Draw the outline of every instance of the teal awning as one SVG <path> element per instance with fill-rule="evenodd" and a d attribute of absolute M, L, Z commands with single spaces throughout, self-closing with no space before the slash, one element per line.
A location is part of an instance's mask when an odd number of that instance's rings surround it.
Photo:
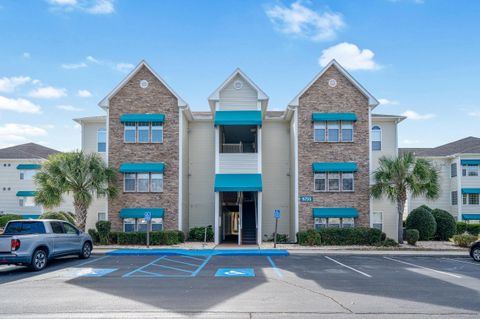
<path fill-rule="evenodd" d="M 314 208 L 312 209 L 313 217 L 316 218 L 354 218 L 358 217 L 358 212 L 356 208 Z"/>
<path fill-rule="evenodd" d="M 215 179 L 215 192 L 228 192 L 251 191 L 262 191 L 262 178 L 261 174 L 216 174 Z"/>
<path fill-rule="evenodd" d="M 215 111 L 214 124 L 216 125 L 262 125 L 262 116 L 261 111 Z"/>
<path fill-rule="evenodd" d="M 133 173 L 146 172 L 159 173 L 163 173 L 164 171 L 164 163 L 124 163 L 120 165 L 119 171 L 123 173 Z"/>
<path fill-rule="evenodd" d="M 461 165 L 480 165 L 480 159 L 470 159 L 468 160 L 461 160 Z"/>
<path fill-rule="evenodd" d="M 462 193 L 465 194 L 480 194 L 480 188 L 462 188 Z"/>
<path fill-rule="evenodd" d="M 120 217 L 123 218 L 144 218 L 146 212 L 150 212 L 153 219 L 154 218 L 163 218 L 164 216 L 164 208 L 122 208 L 120 212 Z"/>
<path fill-rule="evenodd" d="M 17 197 L 34 197 L 36 194 L 36 192 L 34 191 L 18 191 L 16 194 Z"/>
<path fill-rule="evenodd" d="M 20 170 L 36 170 L 41 169 L 41 165 L 39 164 L 18 164 L 16 168 Z"/>
<path fill-rule="evenodd" d="M 312 121 L 356 121 L 357 119 L 356 114 L 354 113 L 312 113 Z"/>
<path fill-rule="evenodd" d="M 319 172 L 356 172 L 358 168 L 356 163 L 350 162 L 317 162 L 312 164 L 312 168 L 314 172 L 318 173 Z"/>
<path fill-rule="evenodd" d="M 165 115 L 163 114 L 124 114 L 120 116 L 120 120 L 122 123 L 125 122 L 162 122 L 162 124 L 165 120 Z"/>
<path fill-rule="evenodd" d="M 27 214 L 25 215 L 21 215 L 22 219 L 37 219 L 41 216 L 39 215 Z"/>
<path fill-rule="evenodd" d="M 480 213 L 476 214 L 462 214 L 462 219 L 465 220 L 480 220 Z"/>

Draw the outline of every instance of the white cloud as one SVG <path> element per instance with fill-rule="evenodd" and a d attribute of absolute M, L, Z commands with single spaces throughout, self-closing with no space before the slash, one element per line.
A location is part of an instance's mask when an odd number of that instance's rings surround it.
<path fill-rule="evenodd" d="M 104 14 L 110 14 L 115 11 L 114 4 L 114 0 L 48 0 L 51 9 L 56 10 L 60 10 L 64 12 L 80 11 L 85 13 L 97 15 Z"/>
<path fill-rule="evenodd" d="M 31 58 L 31 54 L 28 52 L 24 52 L 22 55 L 22 57 L 26 59 L 30 59 Z"/>
<path fill-rule="evenodd" d="M 86 90 L 78 90 L 77 94 L 78 96 L 83 98 L 87 98 L 92 96 L 92 93 L 90 91 Z"/>
<path fill-rule="evenodd" d="M 472 111 L 468 113 L 469 116 L 474 117 L 480 117 L 480 111 Z"/>
<path fill-rule="evenodd" d="M 374 60 L 374 52 L 368 49 L 361 50 L 357 45 L 345 42 L 344 42 L 328 48 L 322 51 L 322 55 L 319 59 L 319 64 L 323 67 L 327 65 L 332 59 L 336 59 L 342 66 L 349 70 L 375 70 L 381 67 Z"/>
<path fill-rule="evenodd" d="M 115 69 L 121 72 L 125 72 L 125 73 L 130 71 L 131 70 L 135 67 L 133 64 L 127 63 L 117 63 L 115 67 Z"/>
<path fill-rule="evenodd" d="M 426 120 L 434 118 L 436 115 L 431 113 L 425 114 L 420 114 L 412 110 L 408 110 L 403 113 L 400 115 L 407 117 L 408 119 L 415 120 Z"/>
<path fill-rule="evenodd" d="M 76 112 L 83 111 L 83 109 L 82 108 L 78 108 L 71 105 L 57 105 L 59 106 L 55 106 L 59 109 L 71 112 Z"/>
<path fill-rule="evenodd" d="M 114 12 L 114 9 L 113 0 L 97 0 L 95 4 L 91 7 L 85 9 L 86 12 L 93 14 L 109 14 Z"/>
<path fill-rule="evenodd" d="M 67 95 L 66 90 L 66 89 L 61 88 L 57 88 L 50 86 L 46 87 L 42 87 L 34 90 L 29 93 L 29 96 L 36 98 L 47 99 L 51 99 L 63 97 Z"/>
<path fill-rule="evenodd" d="M 68 6 L 75 5 L 77 4 L 77 0 L 48 0 L 48 2 L 54 5 L 64 6 Z"/>
<path fill-rule="evenodd" d="M 317 12 L 301 4 L 301 1 L 295 1 L 289 8 L 282 5 L 276 5 L 267 9 L 266 13 L 270 20 L 280 32 L 290 35 L 307 38 L 313 41 L 321 41 L 335 38 L 337 31 L 338 31 L 345 26 L 342 15 L 334 12 Z"/>
<path fill-rule="evenodd" d="M 399 102 L 395 100 L 390 100 L 385 98 L 382 98 L 378 99 L 378 100 L 381 105 L 398 105 L 399 103 Z"/>
<path fill-rule="evenodd" d="M 13 92 L 17 87 L 25 84 L 31 81 L 31 78 L 27 76 L 18 76 L 14 77 L 6 77 L 0 78 L 0 92 Z"/>
<path fill-rule="evenodd" d="M 109 60 L 104 60 L 98 59 L 92 56 L 88 56 L 84 59 L 86 59 L 86 61 L 90 63 L 108 67 L 114 70 L 126 73 L 128 72 L 136 66 L 132 64 L 124 62 L 117 63 Z"/>
<path fill-rule="evenodd" d="M 22 113 L 40 113 L 41 107 L 33 103 L 28 100 L 21 98 L 9 98 L 2 96 L 0 96 L 0 110 L 5 110 L 14 111 Z"/>
<path fill-rule="evenodd" d="M 46 130 L 40 127 L 36 127 L 28 124 L 8 123 L 0 127 L 0 147 L 6 147 L 21 143 L 27 142 L 29 139 L 41 136 L 45 136 L 48 134 Z"/>
<path fill-rule="evenodd" d="M 92 56 L 88 56 L 87 55 L 86 60 L 93 63 L 99 64 L 102 62 L 98 60 Z"/>
<path fill-rule="evenodd" d="M 61 65 L 62 68 L 67 69 L 75 69 L 84 68 L 88 66 L 85 62 L 79 62 L 81 63 L 64 64 Z"/>

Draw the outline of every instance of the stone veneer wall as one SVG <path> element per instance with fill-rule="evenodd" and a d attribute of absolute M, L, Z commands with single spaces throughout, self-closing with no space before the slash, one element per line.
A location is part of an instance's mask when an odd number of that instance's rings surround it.
<path fill-rule="evenodd" d="M 109 219 L 112 223 L 112 229 L 118 231 L 122 230 L 122 220 L 119 216 L 120 208 L 135 207 L 161 207 L 165 209 L 164 224 L 165 229 L 178 229 L 178 197 L 179 159 L 179 111 L 177 98 L 144 66 L 124 85 L 110 101 L 109 112 L 109 154 L 108 158 L 109 166 L 119 169 L 120 164 L 130 162 L 165 162 L 164 181 L 164 191 L 160 193 L 123 193 L 123 174 L 119 173 L 117 184 L 119 191 L 119 196 L 114 199 L 109 199 L 108 206 Z M 165 114 L 163 144 L 134 143 L 123 143 L 124 127 L 119 118 L 125 113 L 160 113 Z M 146 80 L 150 83 L 146 89 L 141 88 L 139 84 L 141 80 Z"/>
<path fill-rule="evenodd" d="M 368 99 L 341 73 L 333 66 L 332 66 L 300 97 L 298 111 L 298 154 L 299 160 L 298 165 L 299 175 L 298 179 L 299 196 L 306 195 L 313 196 L 313 203 L 299 202 L 299 230 L 313 228 L 314 224 L 312 213 L 312 207 L 356 207 L 359 211 L 359 217 L 356 221 L 357 225 L 369 226 L 370 199 L 369 194 L 369 112 Z M 354 174 L 354 183 L 355 191 L 351 193 L 314 193 L 314 175 L 312 169 L 312 162 L 351 162 L 357 162 L 359 171 Z M 354 125 L 354 141 L 350 143 L 314 143 L 314 130 L 311 118 L 313 112 L 354 112 L 358 118 Z M 337 80 L 337 86 L 333 88 L 328 85 L 329 78 Z"/>

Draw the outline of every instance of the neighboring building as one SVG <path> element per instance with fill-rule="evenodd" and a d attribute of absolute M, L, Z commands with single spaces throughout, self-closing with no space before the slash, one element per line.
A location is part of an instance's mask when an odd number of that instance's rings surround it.
<path fill-rule="evenodd" d="M 413 198 L 409 197 L 407 208 L 408 212 L 415 208 L 425 204 L 433 208 L 437 208 L 445 210 L 449 212 L 459 221 L 463 220 L 467 221 L 480 222 L 480 138 L 472 137 L 469 137 L 433 148 L 403 148 L 399 151 L 403 153 L 412 151 L 416 156 L 431 160 L 439 172 L 441 190 L 439 198 L 433 201 L 427 200 L 423 197 Z"/>
<path fill-rule="evenodd" d="M 43 162 L 47 160 L 49 155 L 59 153 L 58 151 L 33 143 L 24 144 L 0 149 L 0 214 L 18 214 L 25 218 L 36 218 L 43 213 L 44 209 L 42 207 L 35 204 L 34 199 L 36 188 L 33 178 L 36 172 L 40 169 Z M 64 211 L 73 212 L 73 206 L 70 199 L 65 199 L 59 208 L 52 209 L 55 211 Z"/>
<path fill-rule="evenodd" d="M 82 126 L 82 150 L 103 153 L 108 165 L 118 170 L 119 197 L 107 200 L 88 211 L 93 222 L 100 212 L 106 212 L 114 230 L 122 231 L 146 230 L 144 214 L 149 211 L 153 217 L 153 229 L 180 229 L 186 232 L 192 227 L 213 225 L 216 242 L 258 243 L 271 237 L 275 228 L 274 209 L 281 210 L 278 232 L 285 234 L 294 242 L 297 231 L 317 227 L 339 227 L 368 226 L 382 228 L 389 237 L 396 238 L 397 230 L 395 205 L 386 200 L 372 200 L 369 195 L 370 175 L 379 155 L 397 155 L 397 125 L 404 117 L 370 114 L 378 102 L 334 60 L 328 64 L 292 101 L 284 111 L 267 111 L 269 97 L 238 68 L 208 98 L 210 112 L 192 112 L 186 102 L 146 63 L 142 61 L 99 105 L 107 112 L 106 116 L 76 119 Z"/>

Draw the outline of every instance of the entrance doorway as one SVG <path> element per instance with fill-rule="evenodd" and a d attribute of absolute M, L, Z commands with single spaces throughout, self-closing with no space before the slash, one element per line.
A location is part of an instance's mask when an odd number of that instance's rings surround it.
<path fill-rule="evenodd" d="M 221 210 L 221 241 L 224 243 L 249 244 L 257 244 L 257 192 L 220 192 Z"/>

